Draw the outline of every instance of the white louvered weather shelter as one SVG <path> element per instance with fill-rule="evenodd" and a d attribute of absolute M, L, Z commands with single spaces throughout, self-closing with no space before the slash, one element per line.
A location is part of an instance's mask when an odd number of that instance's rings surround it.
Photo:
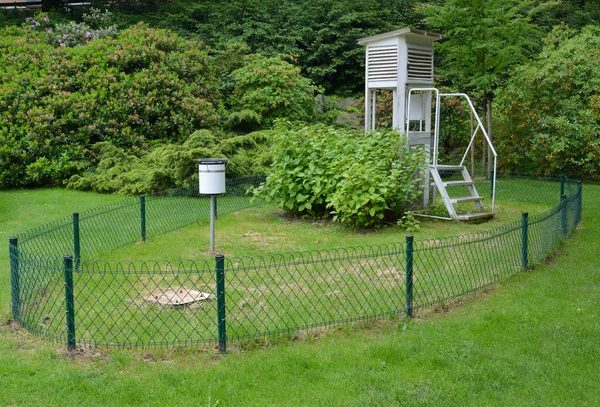
<path fill-rule="evenodd" d="M 474 182 L 463 163 L 475 139 L 477 132 L 481 132 L 494 158 L 494 175 L 497 155 L 480 119 L 468 95 L 461 93 L 453 93 L 443 94 L 433 87 L 434 81 L 434 60 L 433 43 L 443 37 L 439 34 L 410 28 L 397 30 L 357 40 L 359 44 L 366 47 L 365 132 L 376 130 L 377 90 L 388 89 L 393 91 L 393 129 L 406 134 L 409 146 L 422 145 L 428 153 L 426 157 L 428 169 L 424 175 L 422 204 L 424 208 L 428 208 L 430 196 L 430 185 L 433 189 L 432 198 L 434 205 L 438 190 L 449 213 L 449 217 L 443 219 L 466 220 L 489 218 L 494 212 L 495 186 L 495 174 L 492 183 L 492 199 L 491 212 L 488 213 L 481 202 L 484 198 L 478 194 Z M 462 98 L 466 100 L 477 123 L 467 150 L 458 165 L 438 163 L 438 156 L 440 110 L 440 97 Z M 474 201 L 477 211 L 470 213 L 457 213 L 455 205 Z M 440 174 L 439 170 L 460 172 L 461 180 L 446 180 Z M 451 197 L 448 192 L 448 188 L 463 187 L 468 190 L 467 196 Z M 435 124 L 432 132 L 432 94 L 436 93 L 436 107 Z"/>
<path fill-rule="evenodd" d="M 375 130 L 376 117 L 377 89 L 393 89 L 393 128 L 406 133 L 407 98 L 409 90 L 416 88 L 429 88 L 433 85 L 434 63 L 433 42 L 441 39 L 441 35 L 411 28 L 410 27 L 361 39 L 357 42 L 366 48 L 365 131 Z M 431 91 L 422 93 L 417 97 L 411 97 L 410 121 L 417 121 L 418 132 L 431 132 Z M 424 139 L 427 134 L 416 134 L 408 134 L 414 140 L 413 144 L 426 144 L 417 139 Z"/>

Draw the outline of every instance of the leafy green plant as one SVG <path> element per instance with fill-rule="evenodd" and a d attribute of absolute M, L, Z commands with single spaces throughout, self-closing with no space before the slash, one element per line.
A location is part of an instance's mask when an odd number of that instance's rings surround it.
<path fill-rule="evenodd" d="M 251 55 L 246 60 L 244 66 L 234 71 L 231 76 L 235 82 L 235 86 L 231 101 L 233 110 L 247 113 L 236 115 L 237 120 L 246 120 L 254 124 L 262 122 L 271 125 L 276 118 L 283 118 L 291 120 L 307 120 L 313 117 L 315 105 L 314 94 L 316 89 L 309 79 L 303 77 L 300 73 L 300 69 L 279 57 L 268 58 L 260 55 Z M 248 110 L 255 113 L 255 115 L 248 114 Z"/>
<path fill-rule="evenodd" d="M 370 133 L 366 135 L 362 132 L 317 125 L 300 127 L 286 126 L 280 123 L 272 146 L 273 162 L 270 172 L 265 183 L 254 192 L 258 195 L 295 215 L 315 217 L 333 216 L 336 221 L 359 227 L 379 227 L 386 221 L 396 219 L 421 193 L 418 187 L 424 156 L 421 150 L 409 151 L 403 139 L 394 131 Z"/>
<path fill-rule="evenodd" d="M 81 171 L 82 162 L 94 160 L 91 144 L 107 141 L 131 154 L 140 155 L 154 144 L 166 141 L 182 142 L 197 129 L 213 127 L 222 122 L 223 109 L 214 63 L 200 43 L 183 39 L 167 31 L 151 29 L 141 24 L 120 32 L 116 38 L 103 38 L 75 47 L 63 47 L 47 44 L 47 33 L 40 28 L 45 21 L 29 21 L 22 27 L 7 27 L 1 33 L 3 40 L 0 44 L 0 116 L 4 118 L 0 126 L 0 187 L 59 184 Z"/>
<path fill-rule="evenodd" d="M 497 135 L 501 164 L 504 169 L 517 172 L 531 171 L 537 173 L 564 173 L 575 177 L 600 178 L 600 170 L 598 164 L 600 157 L 600 105 L 599 91 L 600 75 L 600 27 L 587 26 L 580 33 L 558 25 L 546 39 L 544 49 L 538 58 L 526 64 L 517 70 L 498 99 L 501 106 L 500 130 Z"/>
<path fill-rule="evenodd" d="M 402 218 L 398 220 L 397 225 L 403 230 L 407 232 L 416 232 L 421 230 L 421 222 L 417 219 L 414 216 L 411 211 L 406 211 L 402 217 Z"/>
<path fill-rule="evenodd" d="M 136 194 L 160 191 L 173 187 L 193 185 L 198 181 L 197 168 L 194 159 L 205 157 L 229 157 L 228 176 L 264 174 L 271 158 L 264 151 L 268 151 L 263 144 L 269 140 L 270 132 L 257 132 L 241 136 L 224 136 L 218 138 L 208 130 L 199 130 L 190 135 L 186 141 L 180 145 L 171 143 L 154 146 L 149 152 L 144 152 L 139 156 L 129 153 L 109 142 L 101 142 L 93 145 L 92 150 L 98 160 L 93 169 L 81 175 L 73 175 L 66 186 L 73 189 L 92 190 L 99 192 L 117 192 L 121 194 Z"/>

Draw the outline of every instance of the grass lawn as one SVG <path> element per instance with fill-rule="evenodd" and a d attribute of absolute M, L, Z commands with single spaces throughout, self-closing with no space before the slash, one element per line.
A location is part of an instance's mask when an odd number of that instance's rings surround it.
<path fill-rule="evenodd" d="M 25 331 L 8 324 L 10 293 L 7 250 L 0 252 L 0 384 L 0 405 L 158 405 L 242 406 L 317 405 L 575 405 L 597 405 L 600 401 L 597 379 L 600 375 L 600 306 L 600 269 L 596 260 L 600 255 L 600 222 L 595 214 L 600 207 L 600 186 L 585 185 L 584 190 L 584 212 L 581 226 L 548 263 L 464 301 L 462 306 L 420 316 L 411 321 L 382 321 L 368 324 L 361 330 L 349 328 L 325 331 L 309 336 L 297 335 L 298 340 L 277 340 L 277 346 L 219 356 L 213 350 L 90 350 L 67 356 L 63 344 L 55 344 L 33 337 Z M 60 190 L 0 192 L 0 236 L 8 237 L 23 230 L 59 217 L 120 198 Z M 224 223 L 236 218 L 223 216 L 219 221 Z M 320 237 L 305 237 L 309 243 L 318 241 Z M 261 231 L 249 230 L 260 234 L 252 236 L 260 243 Z M 261 250 L 273 243 L 266 240 Z M 178 233 L 194 233 L 182 228 Z M 219 236 L 224 246 L 227 236 Z"/>

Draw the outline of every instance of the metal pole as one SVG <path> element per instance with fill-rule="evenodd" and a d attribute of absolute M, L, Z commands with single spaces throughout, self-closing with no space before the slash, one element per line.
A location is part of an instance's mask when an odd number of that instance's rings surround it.
<path fill-rule="evenodd" d="M 76 348 L 75 325 L 74 297 L 73 292 L 73 260 L 71 256 L 64 256 L 64 268 L 65 290 L 66 317 L 67 331 L 67 345 L 69 352 Z"/>
<path fill-rule="evenodd" d="M 75 270 L 79 272 L 81 255 L 80 252 L 80 230 L 79 217 L 79 213 L 76 212 L 72 214 L 73 218 L 73 230 L 74 246 L 74 250 Z"/>
<path fill-rule="evenodd" d="M 141 237 L 142 241 L 146 241 L 147 236 L 146 233 L 146 205 L 145 196 L 141 194 L 140 199 L 140 210 L 141 232 Z"/>
<path fill-rule="evenodd" d="M 490 172 L 490 198 L 493 198 L 494 196 L 495 175 L 495 171 L 493 170 L 492 170 Z"/>
<path fill-rule="evenodd" d="M 218 201 L 217 196 L 214 196 L 214 205 L 215 219 L 218 219 Z"/>
<path fill-rule="evenodd" d="M 211 253 L 215 251 L 215 244 L 214 240 L 215 236 L 215 196 L 211 194 L 210 199 L 210 249 Z"/>
<path fill-rule="evenodd" d="M 216 286 L 217 304 L 218 322 L 217 320 L 218 328 L 218 349 L 220 353 L 226 353 L 226 348 L 227 337 L 226 332 L 226 319 L 225 296 L 225 287 L 224 264 L 224 256 L 222 255 L 215 256 L 216 264 Z"/>
<path fill-rule="evenodd" d="M 564 191 L 565 187 L 565 176 L 563 175 L 561 175 L 560 180 L 560 192 L 561 200 L 564 195 L 565 195 Z"/>
<path fill-rule="evenodd" d="M 528 267 L 528 213 L 523 211 L 522 216 L 522 267 L 525 271 Z"/>
<path fill-rule="evenodd" d="M 9 239 L 10 266 L 11 284 L 11 290 L 12 298 L 11 309 L 14 320 L 19 320 L 20 298 L 19 262 L 18 241 L 18 237 L 13 237 Z"/>
<path fill-rule="evenodd" d="M 406 315 L 412 318 L 413 314 L 413 236 L 409 234 L 406 238 Z"/>

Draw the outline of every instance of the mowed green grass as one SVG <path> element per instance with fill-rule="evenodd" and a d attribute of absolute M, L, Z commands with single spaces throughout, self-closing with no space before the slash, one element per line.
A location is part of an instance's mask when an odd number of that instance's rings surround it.
<path fill-rule="evenodd" d="M 361 329 L 341 329 L 297 335 L 299 340 L 279 340 L 276 346 L 247 351 L 236 350 L 222 358 L 211 350 L 86 350 L 67 357 L 63 344 L 55 344 L 33 337 L 22 330 L 8 325 L 10 295 L 7 250 L 0 253 L 0 295 L 3 325 L 0 331 L 0 405 L 156 405 L 267 406 L 291 405 L 366 405 L 597 405 L 600 401 L 600 390 L 596 380 L 600 375 L 600 309 L 600 268 L 597 261 L 600 254 L 600 223 L 596 214 L 600 206 L 600 187 L 588 185 L 584 187 L 584 214 L 582 226 L 557 252 L 549 263 L 517 276 L 485 293 L 466 299 L 461 307 L 452 307 L 408 321 L 389 320 L 368 324 Z M 0 232 L 7 237 L 37 224 L 119 198 L 57 190 L 0 192 Z M 228 216 L 222 216 L 218 222 L 226 223 Z"/>

